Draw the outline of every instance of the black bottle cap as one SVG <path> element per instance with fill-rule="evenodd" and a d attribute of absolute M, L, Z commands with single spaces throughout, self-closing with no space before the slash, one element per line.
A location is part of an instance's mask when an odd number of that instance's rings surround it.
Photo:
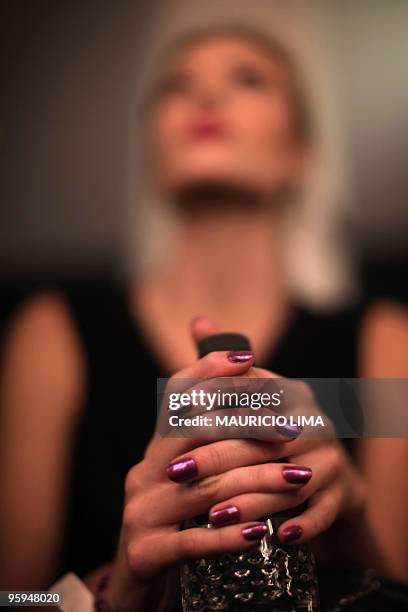
<path fill-rule="evenodd" d="M 251 350 L 250 340 L 244 335 L 237 333 L 221 333 L 213 335 L 207 337 L 198 342 L 198 352 L 199 358 L 203 357 L 207 354 L 214 351 L 221 351 L 226 350 L 230 351 Z"/>

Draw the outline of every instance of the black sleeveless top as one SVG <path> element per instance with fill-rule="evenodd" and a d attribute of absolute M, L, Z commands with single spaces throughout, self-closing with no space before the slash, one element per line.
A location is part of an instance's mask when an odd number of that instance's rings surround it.
<path fill-rule="evenodd" d="M 70 570 L 81 576 L 112 560 L 115 553 L 121 521 L 124 479 L 128 470 L 142 459 L 144 450 L 154 430 L 156 414 L 156 378 L 166 376 L 151 353 L 127 305 L 126 293 L 122 288 L 99 288 L 66 291 L 67 303 L 85 350 L 88 370 L 88 382 L 86 399 L 77 428 L 73 453 L 65 540 L 57 577 Z M 324 377 L 353 377 L 358 375 L 356 370 L 357 340 L 362 308 L 358 307 L 351 310 L 325 316 L 317 315 L 298 307 L 291 323 L 271 355 L 259 365 L 288 377 L 301 378 Z"/>

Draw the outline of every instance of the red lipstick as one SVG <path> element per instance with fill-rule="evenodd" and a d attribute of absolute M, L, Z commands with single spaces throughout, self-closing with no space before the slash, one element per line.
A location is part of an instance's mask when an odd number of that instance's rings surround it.
<path fill-rule="evenodd" d="M 215 139 L 219 138 L 223 136 L 225 132 L 224 126 L 218 120 L 210 118 L 203 117 L 199 118 L 192 122 L 189 132 L 193 139 L 201 140 L 202 139 Z"/>

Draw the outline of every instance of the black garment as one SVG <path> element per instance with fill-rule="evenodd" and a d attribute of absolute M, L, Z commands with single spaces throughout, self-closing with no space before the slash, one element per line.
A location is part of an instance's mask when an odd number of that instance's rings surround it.
<path fill-rule="evenodd" d="M 78 427 L 73 459 L 70 500 L 65 542 L 59 575 L 69 570 L 81 575 L 111 560 L 114 554 L 119 532 L 123 499 L 123 484 L 127 471 L 142 458 L 144 449 L 154 430 L 156 415 L 156 378 L 166 376 L 152 355 L 128 307 L 125 290 L 101 288 L 66 292 L 67 302 L 86 351 L 88 370 L 88 392 Z M 289 377 L 356 377 L 356 347 L 361 309 L 325 316 L 316 316 L 298 307 L 289 326 L 271 355 L 259 365 Z"/>

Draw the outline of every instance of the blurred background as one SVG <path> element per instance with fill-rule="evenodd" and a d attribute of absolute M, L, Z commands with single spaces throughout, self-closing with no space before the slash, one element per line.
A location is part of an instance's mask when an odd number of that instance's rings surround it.
<path fill-rule="evenodd" d="M 81 282 L 104 282 L 118 278 L 123 270 L 124 211 L 129 198 L 127 176 L 129 146 L 129 102 L 134 92 L 136 68 L 146 61 L 146 33 L 166 2 L 147 0 L 111 2 L 104 0 L 85 0 L 81 3 L 64 0 L 2 0 L 0 4 L 0 203 L 0 320 L 3 324 L 26 291 L 39 284 L 56 281 Z M 364 292 L 368 296 L 394 296 L 407 301 L 408 243 L 408 168 L 408 85 L 406 74 L 408 7 L 407 0 L 317 0 L 307 3 L 318 18 L 339 113 L 343 156 L 346 162 L 348 187 L 353 194 L 347 229 L 351 249 L 355 254 Z"/>

